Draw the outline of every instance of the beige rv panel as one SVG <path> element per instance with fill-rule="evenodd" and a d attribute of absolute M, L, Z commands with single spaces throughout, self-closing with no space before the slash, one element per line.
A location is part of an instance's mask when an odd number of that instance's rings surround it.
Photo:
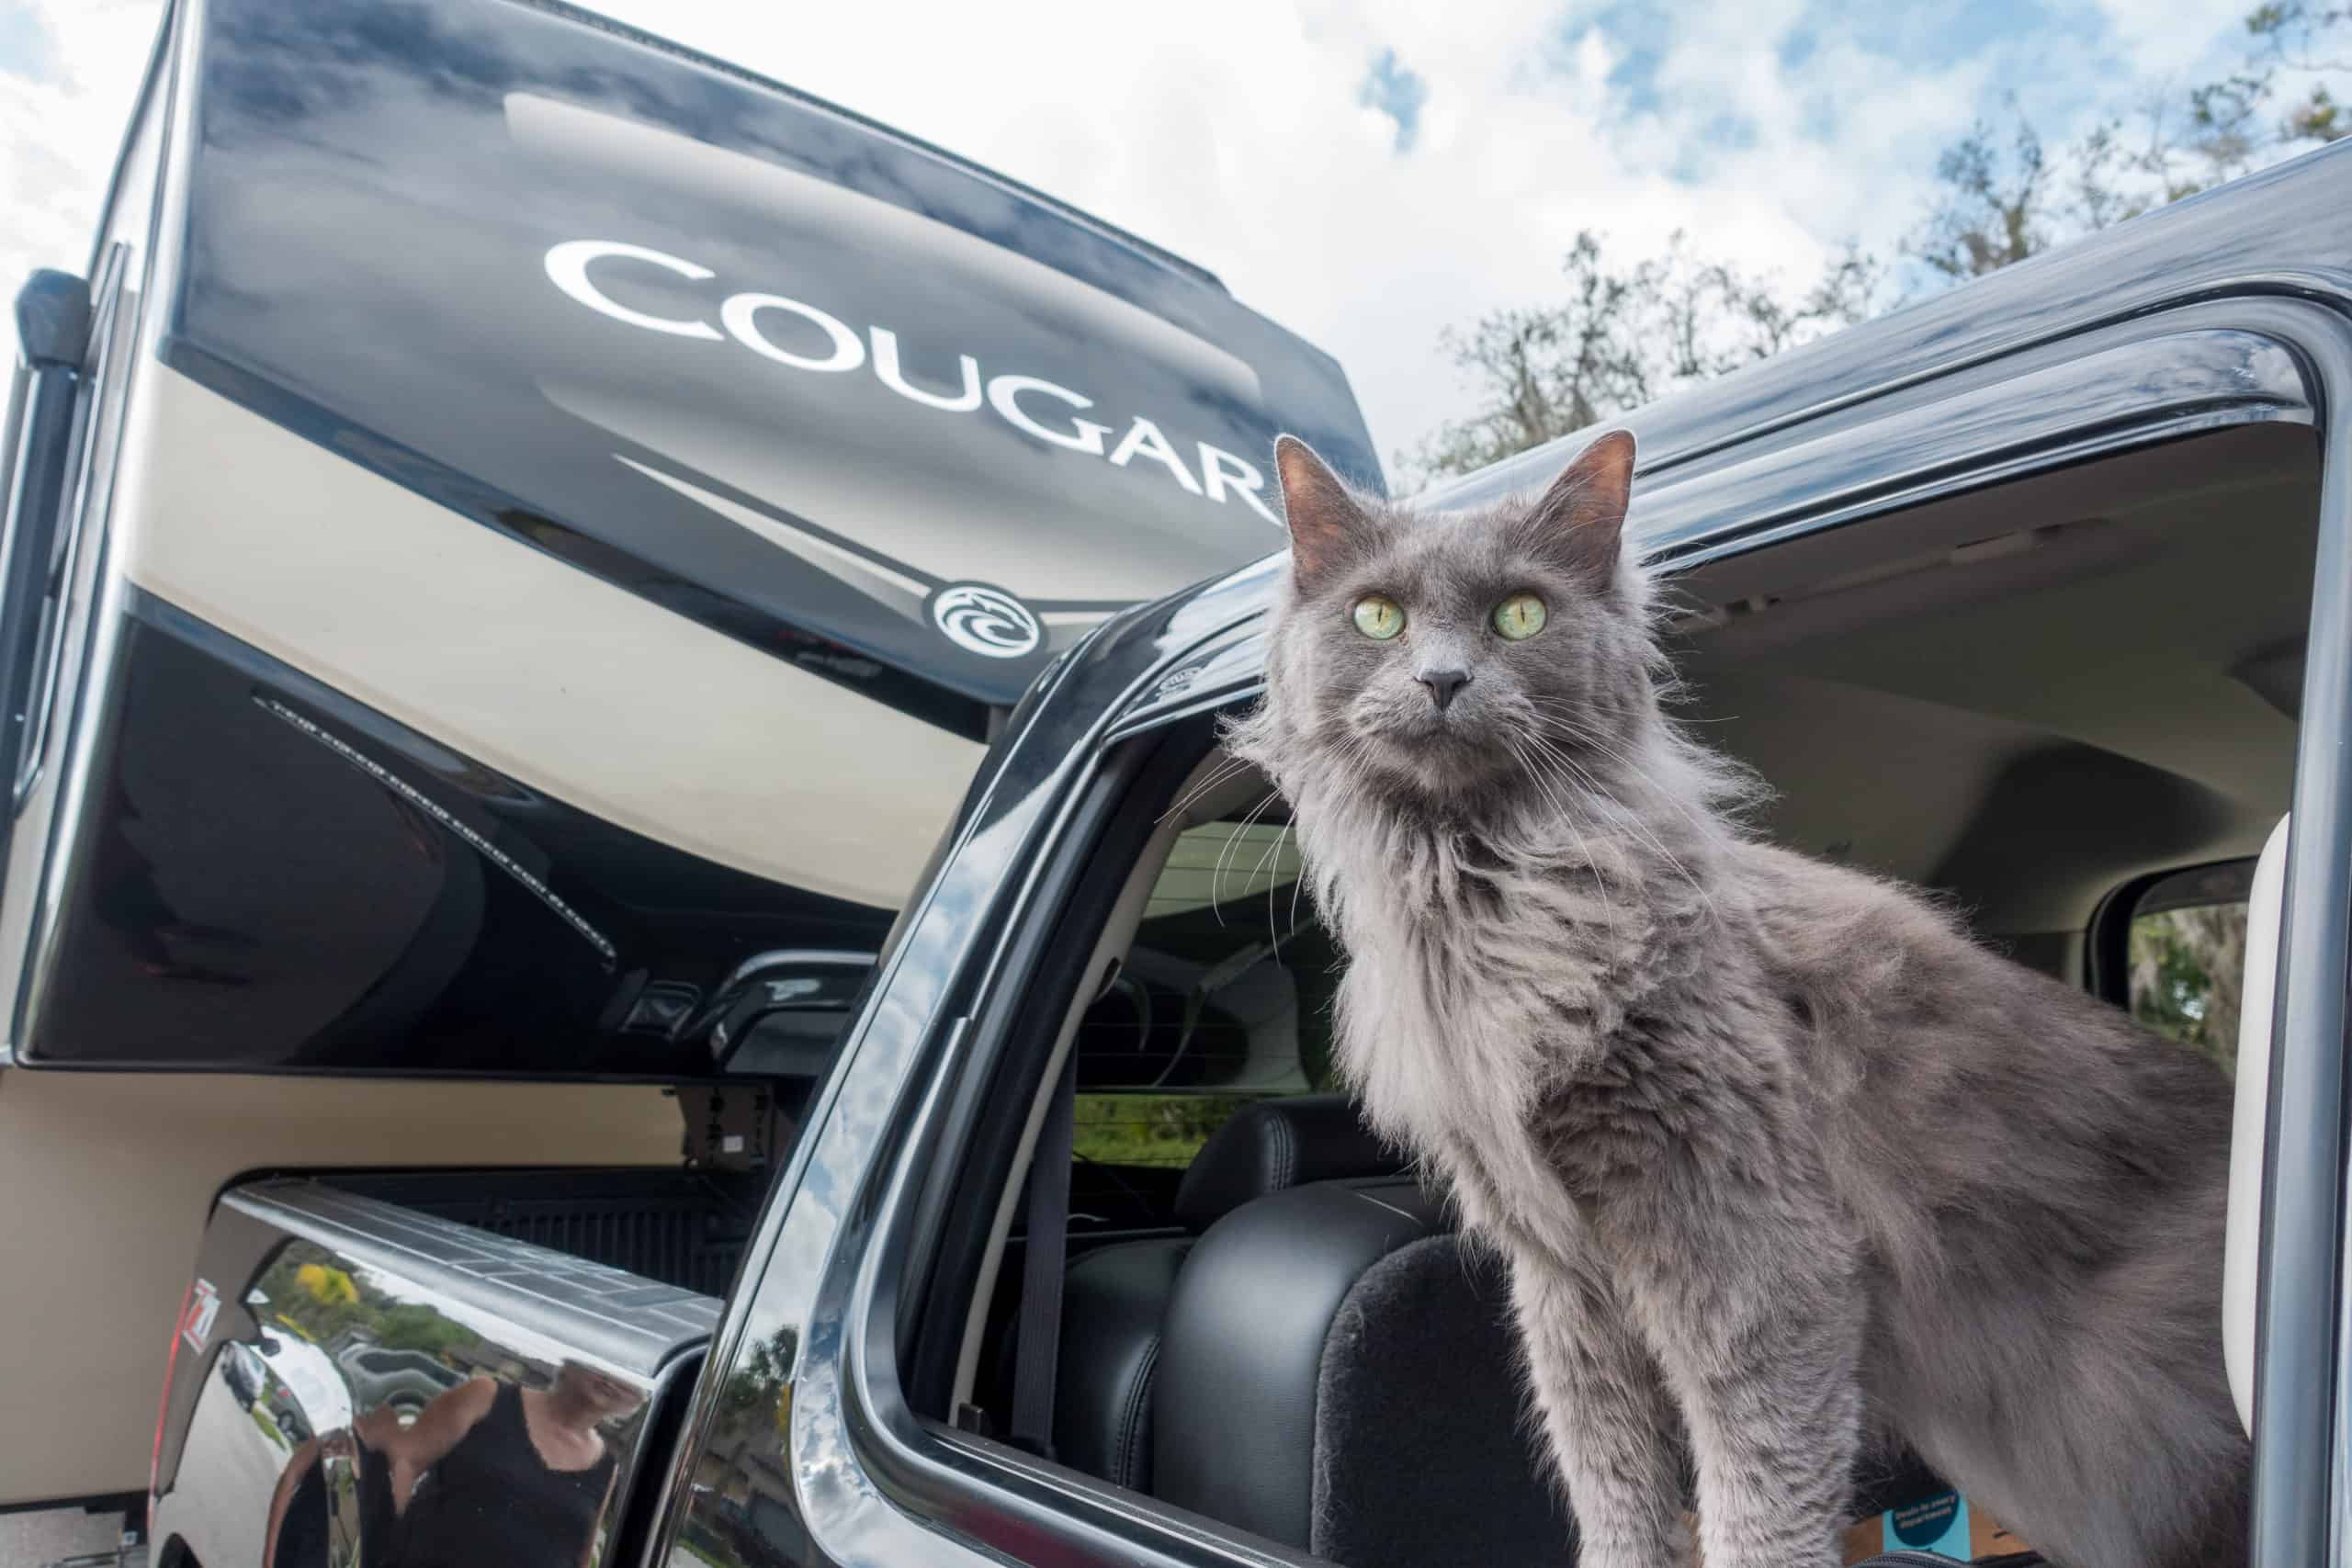
<path fill-rule="evenodd" d="M 157 364 L 145 367 L 131 414 L 115 525 L 123 574 L 142 588 L 447 746 L 569 804 L 675 848 L 786 885 L 886 908 L 902 904 L 977 767 L 983 748 L 693 622 L 390 482 Z M 659 732 L 692 744 L 643 744 L 616 716 L 659 716 Z"/>
<path fill-rule="evenodd" d="M 232 1177 L 259 1168 L 677 1164 L 683 1129 L 675 1106 L 655 1087 L 0 1071 L 0 1383 L 11 1418 L 0 1426 L 0 1505 L 144 1489 L 172 1327 L 214 1196 Z"/>

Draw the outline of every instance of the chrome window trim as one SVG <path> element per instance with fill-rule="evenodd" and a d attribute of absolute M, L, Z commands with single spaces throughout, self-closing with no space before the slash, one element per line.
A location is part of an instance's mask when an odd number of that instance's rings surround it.
<path fill-rule="evenodd" d="M 1701 466 L 1688 453 L 1668 453 L 1641 467 L 1640 536 L 1649 552 L 1680 559 L 1738 547 L 1787 515 L 1821 513 L 1841 505 L 1869 506 L 1875 492 L 1932 488 L 1934 475 L 1955 465 L 1978 464 L 1990 447 L 2021 448 L 2041 432 L 2098 433 L 2107 451 L 2197 428 L 2282 417 L 2309 422 L 2309 394 L 2286 347 L 2240 327 L 2233 309 L 2188 304 L 2084 331 L 1959 372 L 1914 384 L 1907 397 L 1875 399 L 1876 410 L 1849 420 L 1784 419 L 1745 435 L 1736 446 L 1711 446 L 1715 461 Z M 1429 504 L 1475 507 L 1549 480 L 1551 470 L 1522 457 L 1430 495 Z M 1825 494 L 1825 472 L 1838 499 Z M 1562 448 L 1539 448 L 1558 461 Z"/>
<path fill-rule="evenodd" d="M 1049 1539 L 1064 1562 L 1284 1562 L 969 1437 L 921 1423 L 898 1397 L 887 1283 L 897 1276 L 907 1197 L 944 1100 L 946 1055 L 971 1055 L 965 1020 L 935 1017 L 935 1005 L 978 955 L 982 897 L 1002 871 L 1023 870 L 1024 884 L 987 916 L 1028 907 L 1042 857 L 1017 852 L 1050 838 L 1107 745 L 1255 690 L 1210 674 L 1245 663 L 1273 567 L 1261 561 L 1175 609 L 1129 612 L 1095 636 L 1143 643 L 1140 661 L 1076 655 L 1001 765 L 907 929 L 772 1202 L 703 1388 L 654 1546 L 666 1553 L 684 1514 L 682 1488 L 724 1371 L 753 1334 L 794 1336 L 788 1460 L 820 1562 L 991 1561 L 903 1506 L 919 1494 L 960 1498 L 963 1530 L 987 1521 Z M 2331 754 L 2352 722 L 2352 482 L 2345 460 L 2346 434 L 2321 422 L 2352 397 L 2352 326 L 2340 312 L 2304 301 L 2258 298 L 2209 302 L 2082 334 L 2075 350 L 2152 344 L 2214 331 L 2277 346 L 2254 398 L 2205 400 L 2181 419 L 2134 421 L 2085 434 L 2080 417 L 1997 434 L 1973 457 L 1857 496 L 1816 486 L 1835 504 L 1814 513 L 1792 507 L 1776 526 L 1667 557 L 1676 567 L 2191 432 L 2282 419 L 2321 424 L 2324 447 L 2306 712 L 2334 720 L 2306 724 L 2299 744 L 2295 811 L 2307 829 L 2292 852 L 2266 1212 L 2257 1413 L 2266 1463 L 2256 1494 L 2256 1564 L 2268 1568 L 2346 1560 L 2329 1512 L 2339 1435 L 2352 1429 L 2340 1359 L 2352 1334 L 2339 1335 L 2346 949 L 2352 937 L 2352 760 Z M 2303 395 L 2282 400 L 2273 373 L 2290 364 Z M 1201 669 L 1179 692 L 1162 688 L 1189 661 Z M 1227 613 L 1206 626 L 1204 600 Z"/>

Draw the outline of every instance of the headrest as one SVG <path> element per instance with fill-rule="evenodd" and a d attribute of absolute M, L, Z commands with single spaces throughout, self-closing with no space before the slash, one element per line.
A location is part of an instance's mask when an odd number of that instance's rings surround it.
<path fill-rule="evenodd" d="M 1175 1217 L 1196 1235 L 1225 1214 L 1260 1197 L 1305 1184 L 1329 1179 L 1388 1175 L 1401 1170 L 1404 1162 L 1364 1126 L 1351 1101 L 1340 1094 L 1315 1094 L 1254 1101 L 1241 1108 L 1209 1138 L 1185 1172 L 1175 1201 Z"/>

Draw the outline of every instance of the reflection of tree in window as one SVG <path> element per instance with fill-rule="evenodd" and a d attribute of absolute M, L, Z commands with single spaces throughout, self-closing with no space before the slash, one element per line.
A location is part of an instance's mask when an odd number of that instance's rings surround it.
<path fill-rule="evenodd" d="M 2184 907 L 2134 916 L 2129 940 L 2131 1012 L 2143 1023 L 2199 1050 L 2227 1070 L 2233 1071 L 2241 1009 L 2247 919 L 2247 905 L 2234 902 Z"/>

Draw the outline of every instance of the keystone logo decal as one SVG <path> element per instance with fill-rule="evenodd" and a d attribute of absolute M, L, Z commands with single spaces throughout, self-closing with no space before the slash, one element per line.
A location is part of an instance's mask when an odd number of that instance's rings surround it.
<path fill-rule="evenodd" d="M 1001 659 L 1020 658 L 1035 650 L 1043 637 L 1039 623 L 1026 608 L 1009 595 L 980 584 L 962 583 L 942 589 L 932 598 L 931 612 L 934 625 L 950 640 L 967 650 L 984 657 Z"/>

